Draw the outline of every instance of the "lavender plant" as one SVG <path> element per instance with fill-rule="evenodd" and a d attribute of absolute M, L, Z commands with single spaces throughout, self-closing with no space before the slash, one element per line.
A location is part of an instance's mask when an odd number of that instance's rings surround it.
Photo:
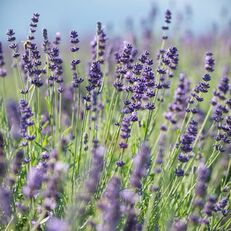
<path fill-rule="evenodd" d="M 127 231 L 150 230 L 231 230 L 231 198 L 230 194 L 231 180 L 231 117 L 230 52 L 228 48 L 228 31 L 218 38 L 210 38 L 211 47 L 205 46 L 196 37 L 191 44 L 196 52 L 187 51 L 187 36 L 180 40 L 172 38 L 169 34 L 174 16 L 169 9 L 165 12 L 162 29 L 163 33 L 158 44 L 156 35 L 152 28 L 157 12 L 155 6 L 144 23 L 142 39 L 131 30 L 133 40 L 127 42 L 125 37 L 115 38 L 108 33 L 101 22 L 97 23 L 96 34 L 91 43 L 81 45 L 81 37 L 76 30 L 72 30 L 68 36 L 70 41 L 65 41 L 60 33 L 56 33 L 53 41 L 47 29 L 42 30 L 41 39 L 37 39 L 40 15 L 37 13 L 33 14 L 29 27 L 29 34 L 23 46 L 17 42 L 15 32 L 11 28 L 7 32 L 7 43 L 0 42 L 0 79 L 2 86 L 0 104 L 0 230 L 38 230 L 59 231 L 82 230 L 123 230 Z M 84 45 L 91 47 L 91 54 L 85 55 Z M 9 60 L 5 54 L 6 49 L 13 55 Z"/>

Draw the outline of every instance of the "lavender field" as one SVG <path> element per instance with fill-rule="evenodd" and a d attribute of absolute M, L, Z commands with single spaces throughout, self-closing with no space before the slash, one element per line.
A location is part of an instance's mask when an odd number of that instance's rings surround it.
<path fill-rule="evenodd" d="M 226 231 L 231 230 L 231 101 L 231 39 L 230 26 L 214 29 L 202 35 L 195 35 L 189 31 L 181 34 L 181 23 L 176 23 L 177 19 L 170 9 L 158 15 L 162 23 L 162 27 L 155 26 L 156 12 L 154 7 L 147 14 L 138 34 L 131 20 L 126 23 L 126 32 L 113 35 L 103 22 L 96 22 L 95 36 L 91 37 L 82 35 L 74 27 L 67 36 L 59 33 L 49 34 L 49 28 L 38 29 L 40 21 L 43 16 L 42 12 L 34 13 L 28 21 L 28 33 L 22 41 L 11 27 L 6 33 L 4 41 L 0 42 L 0 214 L 0 230 L 19 230 L 76 231 L 80 230 L 113 231 L 119 230 L 130 231 Z"/>

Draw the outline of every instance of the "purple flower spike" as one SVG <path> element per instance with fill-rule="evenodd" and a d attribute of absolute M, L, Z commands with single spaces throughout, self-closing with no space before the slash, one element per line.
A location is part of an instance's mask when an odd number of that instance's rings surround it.
<path fill-rule="evenodd" d="M 45 27 L 42 31 L 43 40 L 43 44 L 42 44 L 44 52 L 47 53 L 50 48 L 50 44 L 48 38 L 48 33 L 46 28 Z"/>
<path fill-rule="evenodd" d="M 92 195 L 96 190 L 98 183 L 100 179 L 100 175 L 102 170 L 103 170 L 104 163 L 103 162 L 105 151 L 104 147 L 100 146 L 98 147 L 96 147 L 93 151 L 93 156 L 91 168 L 89 176 L 89 178 L 86 183 L 87 192 Z"/>
<path fill-rule="evenodd" d="M 92 63 L 90 68 L 88 82 L 89 80 L 89 86 L 87 88 L 88 91 L 90 91 L 96 88 L 100 88 L 101 86 L 102 75 L 103 75 L 101 70 L 101 66 L 99 62 L 98 63 L 97 61 Z"/>
<path fill-rule="evenodd" d="M 185 173 L 183 169 L 179 168 L 175 169 L 175 175 L 178 177 L 183 177 Z"/>
<path fill-rule="evenodd" d="M 186 231 L 187 229 L 187 223 L 185 221 L 181 220 L 177 220 L 173 225 L 171 229 L 171 231 Z"/>
<path fill-rule="evenodd" d="M 103 215 L 103 223 L 99 225 L 99 231 L 116 231 L 116 227 L 121 215 L 120 212 L 120 179 L 116 177 L 113 177 L 108 184 L 108 185 L 103 196 L 103 200 L 102 201 L 99 205 L 99 207 L 102 211 Z"/>
<path fill-rule="evenodd" d="M 145 176 L 150 159 L 150 150 L 149 146 L 147 142 L 146 142 L 142 144 L 139 151 L 135 157 L 133 163 L 133 167 L 132 174 L 130 179 L 130 183 L 134 188 L 138 188 L 139 190 L 142 186 L 142 184 L 141 182 L 143 177 Z"/>
<path fill-rule="evenodd" d="M 177 121 L 179 121 L 184 117 L 186 108 L 187 108 L 187 104 L 189 96 L 190 88 L 190 83 L 188 79 L 186 78 L 185 74 L 181 73 L 179 79 L 179 83 L 174 96 L 174 101 L 170 104 L 168 108 L 168 112 L 165 113 L 165 118 L 173 124 L 176 124 L 177 126 Z"/>
<path fill-rule="evenodd" d="M 35 168 L 31 168 L 29 172 L 27 177 L 27 181 L 26 186 L 23 187 L 23 192 L 26 197 L 31 198 L 35 196 L 38 192 L 38 191 L 41 187 L 43 180 L 43 171 L 41 169 L 37 168 L 33 167 Z"/>
<path fill-rule="evenodd" d="M 14 37 L 15 33 L 13 30 L 14 29 L 9 29 L 6 34 L 8 37 L 8 42 L 13 42 L 17 39 Z"/>
<path fill-rule="evenodd" d="M 214 71 L 215 61 L 213 57 L 213 54 L 211 52 L 207 52 L 205 58 L 205 68 L 207 71 L 212 72 Z"/>
<path fill-rule="evenodd" d="M 8 38 L 7 39 L 10 44 L 9 45 L 9 46 L 12 51 L 12 56 L 13 58 L 17 58 L 21 55 L 18 52 L 18 44 L 16 43 L 15 42 L 16 39 L 14 35 L 15 35 L 15 31 L 14 33 L 13 29 L 9 29 L 6 34 L 7 34 Z"/>
<path fill-rule="evenodd" d="M 72 84 L 73 88 L 78 88 L 83 81 L 84 81 L 83 78 L 79 77 L 78 74 L 77 70 L 79 63 L 80 65 L 80 60 L 78 59 L 73 59 L 71 62 L 71 69 L 73 73 L 73 75 L 72 73 L 73 79 Z M 79 49 L 78 44 L 79 43 L 78 34 L 77 32 L 73 30 L 70 34 L 70 41 L 72 46 L 71 47 L 71 52 L 76 54 Z"/>
<path fill-rule="evenodd" d="M 54 45 L 58 46 L 60 44 L 61 40 L 61 33 L 60 32 L 56 32 L 55 39 L 53 43 Z"/>
<path fill-rule="evenodd" d="M 34 41 L 34 34 L 36 31 L 37 25 L 39 21 L 39 16 L 41 16 L 37 13 L 34 13 L 31 19 L 30 28 L 30 35 L 28 36 L 28 40 L 32 41 L 33 39 Z"/>
<path fill-rule="evenodd" d="M 91 43 L 93 56 L 93 60 L 95 61 L 99 61 L 101 64 L 104 63 L 104 58 L 106 46 L 106 35 L 103 29 L 101 22 L 98 22 L 97 24 L 96 35 L 94 39 Z"/>
<path fill-rule="evenodd" d="M 181 138 L 181 150 L 186 153 L 188 153 L 192 151 L 192 145 L 196 138 L 198 129 L 198 124 L 195 120 L 191 120 L 186 130 L 186 132 Z"/>
<path fill-rule="evenodd" d="M 0 187 L 0 224 L 7 224 L 9 221 L 11 214 L 12 210 L 11 205 L 11 195 L 10 191 L 6 188 L 4 187 Z"/>
<path fill-rule="evenodd" d="M 20 126 L 21 130 L 21 136 L 27 140 L 27 141 L 31 141 L 35 139 L 35 136 L 31 135 L 29 135 L 28 131 L 28 127 L 33 126 L 34 124 L 33 120 L 31 120 L 31 119 L 33 115 L 31 108 L 28 105 L 27 101 L 25 100 L 20 100 L 19 105 L 19 110 L 21 114 Z"/>
<path fill-rule="evenodd" d="M 68 231 L 69 229 L 69 228 L 66 222 L 57 218 L 54 217 L 52 218 L 48 221 L 46 226 L 47 230 L 48 231 Z"/>
<path fill-rule="evenodd" d="M 168 25 L 169 24 L 171 23 L 172 15 L 171 11 L 170 10 L 166 10 L 165 15 L 165 21 Z"/>
<path fill-rule="evenodd" d="M 0 183 L 1 181 L 1 180 L 5 175 L 7 168 L 6 158 L 4 150 L 4 139 L 2 133 L 0 133 Z"/>
<path fill-rule="evenodd" d="M 0 77 L 4 78 L 5 77 L 7 76 L 7 72 L 5 68 L 4 67 L 5 63 L 4 60 L 3 51 L 2 44 L 0 41 Z"/>

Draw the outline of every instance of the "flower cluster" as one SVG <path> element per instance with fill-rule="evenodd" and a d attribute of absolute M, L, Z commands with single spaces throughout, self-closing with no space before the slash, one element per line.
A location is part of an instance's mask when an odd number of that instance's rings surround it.
<path fill-rule="evenodd" d="M 59 93 L 62 93 L 64 91 L 63 82 L 64 82 L 63 77 L 63 70 L 62 65 L 63 61 L 60 56 L 60 52 L 58 47 L 54 47 L 50 50 L 49 55 L 49 68 L 52 74 L 53 75 L 49 76 L 49 86 L 53 86 L 55 81 L 58 85 L 58 89 L 57 89 Z"/>
<path fill-rule="evenodd" d="M 165 118 L 173 124 L 177 124 L 178 121 L 184 117 L 186 108 L 187 108 L 187 102 L 189 97 L 190 87 L 190 83 L 188 79 L 186 78 L 185 74 L 181 73 L 179 79 L 179 83 L 174 95 L 174 101 L 169 105 L 167 114 L 166 112 L 165 114 Z"/>
<path fill-rule="evenodd" d="M 55 40 L 53 42 L 54 45 L 57 46 L 60 44 L 61 40 L 61 36 L 60 32 L 57 32 L 55 35 Z"/>
<path fill-rule="evenodd" d="M 20 54 L 18 51 L 18 45 L 19 44 L 15 43 L 16 38 L 15 35 L 14 37 L 15 33 L 13 29 L 9 29 L 6 34 L 7 34 L 8 38 L 7 39 L 10 44 L 9 45 L 9 46 L 12 51 L 12 57 L 16 59 L 17 58 L 21 55 Z"/>
<path fill-rule="evenodd" d="M 124 46 L 122 52 L 120 53 L 117 52 L 115 55 L 117 66 L 116 64 L 116 69 L 115 73 L 116 75 L 116 79 L 114 83 L 114 86 L 119 92 L 124 90 L 124 85 L 123 81 L 126 73 L 130 70 L 132 69 L 133 64 L 135 57 L 137 54 L 137 52 L 130 43 L 124 42 Z"/>
<path fill-rule="evenodd" d="M 71 62 L 71 69 L 73 73 L 73 79 L 72 84 L 73 88 L 78 88 L 79 86 L 83 81 L 83 79 L 82 78 L 78 76 L 78 71 L 77 71 L 80 60 L 78 59 L 73 59 Z M 79 42 L 78 36 L 77 32 L 73 30 L 70 34 L 70 41 L 72 46 L 71 47 L 71 52 L 74 54 L 78 52 L 79 50 L 78 44 Z"/>
<path fill-rule="evenodd" d="M 98 230 L 103 231 L 107 231 L 116 230 L 116 227 L 121 215 L 120 206 L 120 187 L 121 183 L 119 178 L 117 177 L 113 177 L 108 184 L 99 207 L 102 211 L 103 223 L 99 225 Z"/>
<path fill-rule="evenodd" d="M 21 136 L 27 140 L 25 141 L 27 142 L 23 142 L 24 147 L 25 146 L 29 143 L 27 141 L 31 141 L 35 139 L 35 135 L 30 134 L 29 127 L 33 126 L 34 124 L 33 119 L 32 121 L 33 114 L 31 109 L 26 100 L 20 100 L 19 104 L 19 108 L 21 115 L 20 125 L 21 129 Z"/>
<path fill-rule="evenodd" d="M 165 24 L 166 25 L 162 26 L 162 30 L 165 31 L 169 30 L 169 26 L 167 26 L 171 23 L 172 15 L 172 14 L 170 10 L 166 10 L 165 15 Z M 167 40 L 168 38 L 168 36 L 164 34 L 162 37 L 163 40 Z"/>
<path fill-rule="evenodd" d="M 0 77 L 4 77 L 2 78 L 6 77 L 7 73 L 6 69 L 4 67 L 5 63 L 4 60 L 3 51 L 2 44 L 0 41 Z"/>
<path fill-rule="evenodd" d="M 195 196 L 194 204 L 195 208 L 193 209 L 195 210 L 193 214 L 190 217 L 190 222 L 198 224 L 198 223 L 202 221 L 198 213 L 204 206 L 204 200 L 206 193 L 206 187 L 209 177 L 210 173 L 208 168 L 205 165 L 204 161 L 202 159 L 199 164 L 198 170 L 197 173 L 197 180 L 195 190 L 196 198 Z"/>
<path fill-rule="evenodd" d="M 207 52 L 206 54 L 205 61 L 205 68 L 208 72 L 212 72 L 214 71 L 215 61 L 213 58 L 213 54 L 211 52 Z"/>
<path fill-rule="evenodd" d="M 42 47 L 43 47 L 43 51 L 47 54 L 50 48 L 50 43 L 48 39 L 48 33 L 46 28 L 43 28 L 42 33 L 43 38 L 43 42 Z"/>
<path fill-rule="evenodd" d="M 219 67 L 215 69 L 215 57 L 219 57 L 219 65 L 227 62 L 229 55 L 226 32 L 200 39 L 196 35 L 192 38 L 187 34 L 165 42 L 172 19 L 171 10 L 166 10 L 161 47 L 157 47 L 156 35 L 152 30 L 157 12 L 156 4 L 153 9 L 142 22 L 142 38 L 136 33 L 130 20 L 128 37 L 118 36 L 108 40 L 101 23 L 97 23 L 96 35 L 92 44 L 92 54 L 85 54 L 87 38 L 80 44 L 79 35 L 75 30 L 71 30 L 67 42 L 58 31 L 52 41 L 46 28 L 42 30 L 42 40 L 35 38 L 40 15 L 35 13 L 31 19 L 29 35 L 19 50 L 13 29 L 9 29 L 7 33 L 10 50 L 14 58 L 5 56 L 5 46 L 0 41 L 0 77 L 10 76 L 2 79 L 0 104 L 0 230 L 41 230 L 56 231 L 85 230 L 113 231 L 164 230 L 177 231 L 196 230 L 229 230 L 230 188 L 231 119 L 231 91 L 229 65 L 227 65 L 219 82 L 211 74 L 218 75 Z M 208 47 L 214 48 L 214 55 L 210 52 L 205 53 L 205 61 L 200 65 L 199 60 Z M 13 61 L 12 70 L 7 71 L 9 57 Z M 200 76 L 200 66 L 205 67 Z M 177 71 L 180 76 L 173 77 Z M 175 42 L 180 45 L 176 49 Z M 22 95 L 14 94 L 20 91 Z M 188 43 L 190 38 L 190 50 Z"/>
<path fill-rule="evenodd" d="M 153 60 L 149 58 L 150 53 L 146 51 L 139 57 L 139 61 L 133 65 L 132 69 L 127 71 L 124 77 L 124 82 L 123 89 L 131 97 L 127 97 L 124 101 L 124 107 L 122 111 L 124 115 L 122 119 L 121 126 L 121 133 L 120 135 L 122 139 L 119 146 L 123 149 L 127 148 L 127 140 L 130 136 L 131 128 L 132 123 L 138 121 L 138 111 L 146 110 L 151 111 L 156 107 L 151 99 L 155 96 L 154 89 L 155 91 L 155 77 L 152 68 Z"/>
<path fill-rule="evenodd" d="M 86 102 L 86 109 L 89 110 L 92 108 L 92 104 L 94 106 L 96 106 L 97 102 L 97 96 L 102 84 L 102 80 L 103 74 L 101 70 L 101 65 L 99 61 L 93 61 L 90 68 L 88 78 L 88 85 L 86 88 L 88 93 L 84 98 Z"/>
<path fill-rule="evenodd" d="M 178 158 L 179 162 L 184 163 L 188 162 L 190 158 L 190 157 L 189 153 L 193 150 L 192 146 L 196 138 L 198 130 L 198 124 L 195 120 L 191 120 L 189 123 L 189 124 L 184 135 L 183 134 L 180 140 L 180 148 L 182 152 L 178 155 Z M 178 168 L 175 170 L 175 174 L 178 176 L 184 176 L 184 170 L 180 168 Z"/>
<path fill-rule="evenodd" d="M 92 60 L 97 61 L 99 61 L 102 65 L 104 62 L 104 58 L 106 46 L 106 35 L 102 27 L 102 26 L 101 22 L 98 22 L 97 25 L 96 35 L 94 39 L 91 43 L 93 56 Z"/>
<path fill-rule="evenodd" d="M 42 169 L 34 167 L 35 168 L 31 168 L 27 176 L 27 180 L 26 184 L 23 189 L 23 192 L 25 196 L 29 198 L 33 198 L 39 191 L 40 187 L 41 188 L 43 180 L 43 173 Z"/>
<path fill-rule="evenodd" d="M 22 150 L 18 150 L 12 162 L 10 174 L 9 173 L 8 180 L 10 186 L 15 185 L 16 181 L 17 174 L 18 175 L 19 175 L 22 169 L 22 165 L 24 160 L 24 151 Z"/>
<path fill-rule="evenodd" d="M 132 187 L 139 189 L 142 187 L 142 179 L 146 174 L 147 168 L 149 164 L 150 160 L 150 148 L 148 144 L 146 142 L 142 144 L 139 151 L 135 157 L 133 163 L 133 169 L 130 180 L 130 183 Z"/>
<path fill-rule="evenodd" d="M 216 144 L 215 148 L 221 152 L 225 152 L 225 145 L 226 145 L 230 144 L 231 140 L 230 139 L 230 130 L 231 132 L 230 123 L 230 119 L 229 112 L 231 107 L 230 106 L 230 99 L 228 96 L 228 94 L 231 89 L 229 82 L 229 79 L 225 74 L 221 79 L 218 85 L 218 88 L 213 92 L 214 98 L 213 96 L 212 102 L 213 110 L 212 119 L 216 125 L 216 126 L 218 130 L 217 134 L 215 135 L 215 139 L 218 144 Z"/>
<path fill-rule="evenodd" d="M 34 41 L 34 34 L 36 31 L 37 25 L 39 20 L 39 16 L 41 16 L 37 13 L 34 13 L 32 19 L 31 17 L 30 30 L 30 35 L 28 36 L 28 40 L 32 41 L 33 39 Z"/>

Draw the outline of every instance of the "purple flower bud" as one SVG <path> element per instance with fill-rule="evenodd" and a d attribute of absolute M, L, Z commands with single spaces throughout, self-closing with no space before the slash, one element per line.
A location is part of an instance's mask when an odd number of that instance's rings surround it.
<path fill-rule="evenodd" d="M 14 42 L 16 38 L 14 37 L 15 33 L 13 30 L 14 29 L 9 29 L 6 34 L 8 37 L 8 42 Z"/>
<path fill-rule="evenodd" d="M 183 172 L 185 171 L 180 168 L 176 168 L 175 171 L 175 173 L 177 177 L 181 177 L 184 176 L 185 173 Z"/>
<path fill-rule="evenodd" d="M 193 215 L 190 216 L 189 219 L 191 223 L 195 224 L 199 224 L 200 219 L 199 216 L 193 214 Z"/>
<path fill-rule="evenodd" d="M 178 160 L 183 163 L 190 161 L 189 160 L 189 156 L 187 154 L 181 153 L 178 155 Z"/>
<path fill-rule="evenodd" d="M 213 58 L 213 54 L 211 52 L 207 52 L 205 58 L 205 69 L 210 72 L 213 72 L 214 71 L 215 61 Z"/>
<path fill-rule="evenodd" d="M 207 201 L 204 207 L 203 212 L 208 216 L 212 216 L 212 214 L 215 210 L 215 208 L 216 198 L 213 196 L 209 196 Z"/>
<path fill-rule="evenodd" d="M 122 161 L 117 161 L 116 164 L 118 167 L 122 167 L 126 164 Z"/>
<path fill-rule="evenodd" d="M 177 67 L 179 59 L 178 57 L 179 55 L 178 56 L 178 51 L 176 47 L 171 47 L 166 51 L 168 52 L 165 52 L 163 59 L 162 58 L 163 63 L 167 65 L 170 69 L 175 70 Z"/>
<path fill-rule="evenodd" d="M 228 113 L 227 112 L 226 106 L 225 108 L 224 106 L 219 104 L 219 105 L 216 106 L 213 114 L 212 117 L 213 120 L 218 123 L 222 121 L 223 119 L 223 117 L 224 113 Z"/>
<path fill-rule="evenodd" d="M 202 78 L 203 80 L 207 82 L 211 80 L 211 76 L 209 74 L 205 74 Z"/>
<path fill-rule="evenodd" d="M 170 10 L 166 10 L 165 15 L 165 22 L 168 24 L 172 23 L 171 22 L 172 16 L 170 15 L 172 15 Z"/>
<path fill-rule="evenodd" d="M 224 198 L 223 198 L 218 202 L 217 206 L 221 209 L 223 209 L 227 206 L 228 202 L 228 198 L 226 197 Z"/>
<path fill-rule="evenodd" d="M 43 152 L 41 155 L 41 158 L 44 160 L 49 159 L 49 154 L 47 152 Z"/>
<path fill-rule="evenodd" d="M 54 44 L 57 46 L 59 45 L 61 40 L 61 36 L 60 32 L 56 32 L 55 37 L 55 39 L 53 43 Z"/>
<path fill-rule="evenodd" d="M 216 98 L 217 98 L 223 101 L 224 100 L 226 99 L 226 95 L 230 89 L 229 83 L 229 79 L 226 75 L 222 77 L 219 83 L 218 87 L 213 93 L 215 97 Z"/>
<path fill-rule="evenodd" d="M 176 221 L 173 225 L 171 229 L 171 231 L 186 231 L 187 229 L 187 223 L 186 222 L 182 220 L 177 220 L 179 221 Z"/>
<path fill-rule="evenodd" d="M 198 176 L 198 180 L 205 182 L 207 182 L 209 175 L 209 170 L 205 165 L 203 161 L 201 161 L 199 165 L 197 174 Z"/>

